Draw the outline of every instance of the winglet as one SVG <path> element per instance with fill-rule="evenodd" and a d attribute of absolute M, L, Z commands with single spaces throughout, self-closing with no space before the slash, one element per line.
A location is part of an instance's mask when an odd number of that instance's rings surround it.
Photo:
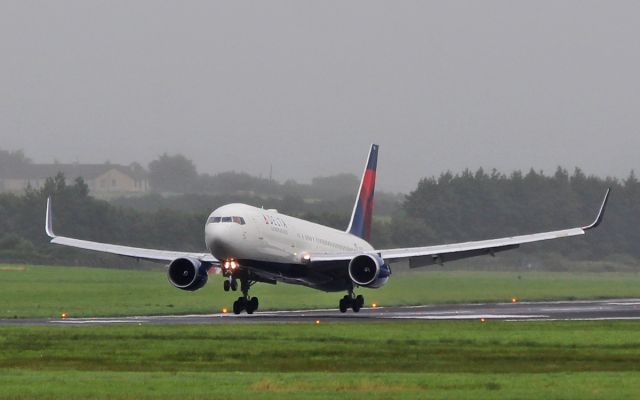
<path fill-rule="evenodd" d="M 600 225 L 603 219 L 604 215 L 604 214 L 611 190 L 611 188 L 608 188 L 606 192 L 602 203 L 599 210 L 596 218 L 593 223 L 589 225 L 582 228 L 584 231 L 592 229 Z"/>
<path fill-rule="evenodd" d="M 51 197 L 48 197 L 47 199 L 46 214 L 45 231 L 48 236 L 55 239 L 56 235 L 54 233 L 52 226 L 52 218 L 51 201 Z"/>

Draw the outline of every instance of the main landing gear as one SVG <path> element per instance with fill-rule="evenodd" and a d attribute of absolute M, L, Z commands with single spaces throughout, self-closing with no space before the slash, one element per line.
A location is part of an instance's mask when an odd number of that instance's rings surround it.
<path fill-rule="evenodd" d="M 249 314 L 253 314 L 253 312 L 257 310 L 259 306 L 259 301 L 257 297 L 249 297 L 249 288 L 256 282 L 250 281 L 247 279 L 241 279 L 241 289 L 243 296 L 239 297 L 233 304 L 233 310 L 234 314 L 238 315 L 244 310 Z M 233 290 L 237 290 L 237 282 L 236 284 L 236 289 L 233 289 L 233 282 L 237 281 L 233 277 L 231 281 L 224 281 L 227 282 L 231 282 L 230 286 Z M 226 283 L 225 288 L 226 290 Z"/>
<path fill-rule="evenodd" d="M 345 313 L 350 307 L 354 312 L 358 313 L 364 304 L 364 297 L 361 295 L 354 296 L 353 289 L 350 289 L 348 294 L 343 297 L 339 302 L 339 309 L 341 313 Z"/>

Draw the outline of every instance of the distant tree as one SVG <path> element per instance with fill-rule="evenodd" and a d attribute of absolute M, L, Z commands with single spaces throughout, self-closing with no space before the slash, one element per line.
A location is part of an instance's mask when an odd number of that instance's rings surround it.
<path fill-rule="evenodd" d="M 7 173 L 17 171 L 31 164 L 31 160 L 27 158 L 22 150 L 12 151 L 0 150 L 0 177 Z"/>
<path fill-rule="evenodd" d="M 149 182 L 153 190 L 163 192 L 188 193 L 192 191 L 198 178 L 198 174 L 195 166 L 192 161 L 181 155 L 169 155 L 165 153 L 157 159 L 153 161 L 149 164 Z"/>
<path fill-rule="evenodd" d="M 130 167 L 133 172 L 137 174 L 143 175 L 146 174 L 146 170 L 139 163 L 135 162 L 134 162 L 130 164 Z"/>
<path fill-rule="evenodd" d="M 58 172 L 55 177 L 50 177 L 46 179 L 44 184 L 40 192 L 44 197 L 53 196 L 58 194 L 62 194 L 66 188 L 66 178 L 62 172 Z"/>

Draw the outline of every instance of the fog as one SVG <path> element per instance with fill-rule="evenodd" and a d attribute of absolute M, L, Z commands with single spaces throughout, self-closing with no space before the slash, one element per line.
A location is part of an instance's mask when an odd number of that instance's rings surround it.
<path fill-rule="evenodd" d="M 316 1 L 224 2 L 202 1 L 1 1 L 0 10 L 0 149 L 23 149 L 34 161 L 147 163 L 163 153 L 181 153 L 194 160 L 200 172 L 214 173 L 232 169 L 266 176 L 272 166 L 274 179 L 307 181 L 314 176 L 361 171 L 370 142 L 381 144 L 378 174 L 379 188 L 397 191 L 410 191 L 421 176 L 439 175 L 440 171 L 482 167 L 505 171 L 534 168 L 552 172 L 558 165 L 583 168 L 587 173 L 624 177 L 633 169 L 639 170 L 640 127 L 640 3 L 635 1 L 455 1 Z"/>

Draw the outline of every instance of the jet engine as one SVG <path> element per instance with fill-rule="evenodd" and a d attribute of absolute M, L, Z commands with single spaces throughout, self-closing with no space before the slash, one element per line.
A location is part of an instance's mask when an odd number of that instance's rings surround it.
<path fill-rule="evenodd" d="M 385 263 L 383 259 L 377 255 L 373 254 L 365 254 L 354 257 L 349 263 L 348 270 L 349 275 L 352 281 L 359 286 L 373 288 L 378 288 L 383 286 L 387 281 L 391 273 L 389 265 Z"/>
<path fill-rule="evenodd" d="M 205 285 L 208 279 L 208 268 L 199 261 L 199 260 L 191 258 L 178 258 L 171 262 L 168 269 L 168 279 L 172 285 L 180 289 L 190 291 L 194 291 L 199 289 Z"/>

